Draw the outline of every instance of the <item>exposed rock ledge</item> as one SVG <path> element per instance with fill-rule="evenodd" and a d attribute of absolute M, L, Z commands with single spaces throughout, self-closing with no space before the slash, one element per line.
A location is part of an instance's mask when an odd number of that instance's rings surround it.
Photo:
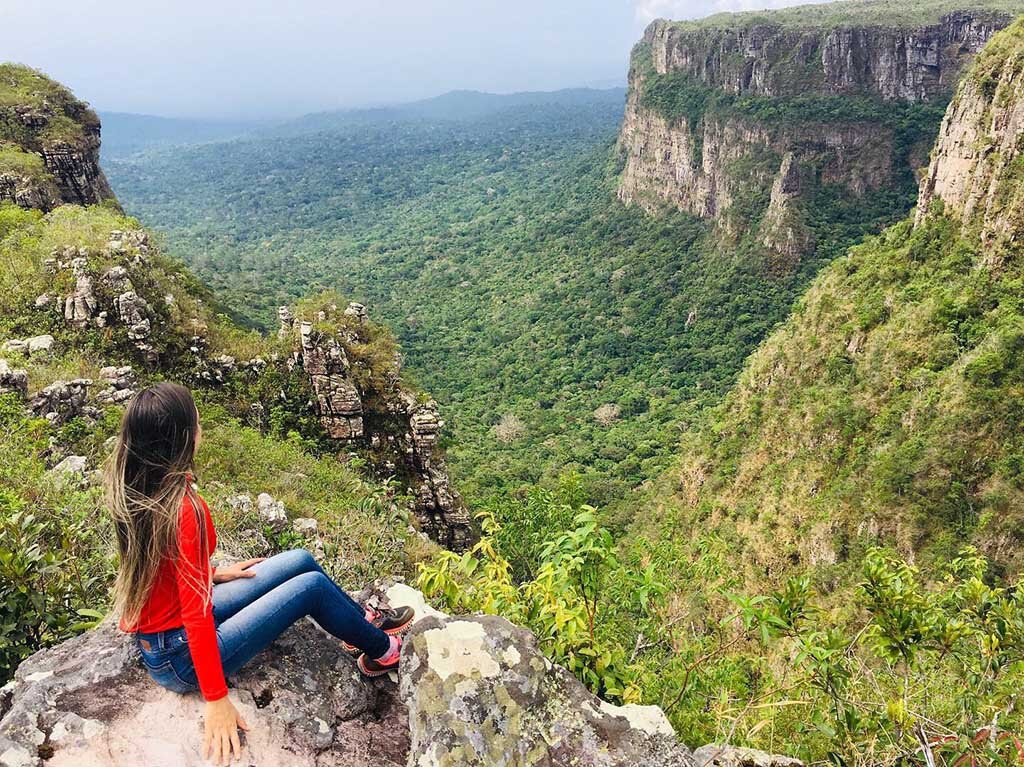
<path fill-rule="evenodd" d="M 436 767 L 473 766 L 692 767 L 718 766 L 803 767 L 798 761 L 742 749 L 708 745 L 694 753 L 679 743 L 663 711 L 655 706 L 612 706 L 589 693 L 568 671 L 545 660 L 532 634 L 496 616 L 448 617 L 427 606 L 419 592 L 401 583 L 376 594 L 387 602 L 413 605 L 420 616 L 409 633 L 403 652 L 399 685 L 393 677 L 365 680 L 339 644 L 310 621 L 299 622 L 232 680 L 232 696 L 249 725 L 241 764 L 253 767 Z M 196 767 L 205 763 L 200 755 L 202 702 L 198 695 L 181 696 L 156 686 L 141 668 L 133 643 L 108 621 L 93 631 L 28 658 L 0 694 L 0 767 Z"/>
<path fill-rule="evenodd" d="M 400 686 L 391 678 L 364 680 L 337 642 L 306 620 L 292 628 L 233 680 L 232 694 L 251 729 L 246 738 L 243 765 L 306 767 L 497 765 L 694 766 L 690 750 L 679 744 L 663 712 L 655 706 L 612 706 L 591 695 L 567 671 L 544 660 L 533 635 L 495 616 L 452 618 L 430 609 L 417 591 L 398 583 L 384 592 L 387 601 L 415 605 L 421 617 L 412 629 L 403 652 Z M 189 767 L 202 764 L 199 696 L 180 696 L 155 686 L 141 668 L 130 640 L 109 623 L 25 661 L 0 697 L 0 765 L 10 767 L 91 767 L 106 766 Z"/>

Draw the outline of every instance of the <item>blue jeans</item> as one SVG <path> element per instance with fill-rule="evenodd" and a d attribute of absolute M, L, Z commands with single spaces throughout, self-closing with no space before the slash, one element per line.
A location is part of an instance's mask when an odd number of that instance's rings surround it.
<path fill-rule="evenodd" d="M 306 616 L 312 617 L 323 629 L 357 647 L 374 659 L 388 652 L 390 641 L 388 635 L 367 621 L 362 608 L 327 576 L 308 551 L 297 549 L 276 555 L 252 567 L 255 576 L 213 585 L 213 609 L 221 661 L 226 677 L 236 672 L 295 622 Z M 137 633 L 137 640 L 148 640 L 150 650 L 139 645 L 144 664 L 156 683 L 177 692 L 186 693 L 199 689 L 184 627 L 151 634 Z"/>

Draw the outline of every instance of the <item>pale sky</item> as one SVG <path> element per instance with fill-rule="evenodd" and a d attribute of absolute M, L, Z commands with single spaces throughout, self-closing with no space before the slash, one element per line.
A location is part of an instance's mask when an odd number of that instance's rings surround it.
<path fill-rule="evenodd" d="M 0 0 L 0 61 L 14 61 L 34 66 L 63 82 L 98 109 L 175 116 L 233 118 L 286 117 L 314 111 L 414 100 L 459 88 L 501 92 L 624 84 L 629 50 L 652 18 L 694 18 L 726 10 L 747 10 L 798 4 L 802 0 L 376 0 L 17 0 Z"/>

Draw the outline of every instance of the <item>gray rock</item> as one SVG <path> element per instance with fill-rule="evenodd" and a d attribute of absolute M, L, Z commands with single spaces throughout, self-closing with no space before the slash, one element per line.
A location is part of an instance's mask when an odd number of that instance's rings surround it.
<path fill-rule="evenodd" d="M 361 323 L 368 321 L 368 314 L 366 306 L 360 303 L 354 302 L 350 302 L 344 312 L 345 315 L 356 319 Z"/>
<path fill-rule="evenodd" d="M 71 260 L 70 265 L 76 280 L 76 287 L 72 294 L 65 297 L 64 306 L 64 317 L 69 322 L 83 327 L 93 318 L 98 306 L 98 302 L 94 292 L 93 280 L 88 270 L 88 259 L 82 254 Z"/>
<path fill-rule="evenodd" d="M 304 536 L 314 536 L 318 531 L 318 524 L 317 519 L 305 517 L 298 517 L 293 520 L 292 525 L 294 531 Z"/>
<path fill-rule="evenodd" d="M 50 352 L 55 342 L 54 336 L 47 334 L 37 336 L 27 339 L 27 344 L 29 355 L 46 354 Z"/>
<path fill-rule="evenodd" d="M 387 678 L 365 680 L 337 641 L 308 621 L 300 621 L 230 680 L 232 698 L 248 723 L 242 764 L 264 767 L 415 767 L 535 765 L 605 767 L 694 767 L 689 750 L 678 744 L 664 715 L 658 707 L 612 706 L 591 695 L 569 673 L 543 659 L 533 635 L 497 617 L 449 618 L 427 606 L 421 594 L 403 583 L 361 594 L 362 598 L 415 607 L 418 616 L 403 650 L 400 686 Z M 202 699 L 197 695 L 177 695 L 156 686 L 142 669 L 133 641 L 108 621 L 96 629 L 31 657 L 20 666 L 0 708 L 0 767 L 44 767 L 37 747 L 48 744 L 45 767 L 197 767 L 205 763 L 200 757 Z"/>
<path fill-rule="evenodd" d="M 87 460 L 86 456 L 72 455 L 66 457 L 51 470 L 51 473 L 57 476 L 63 476 L 78 475 L 84 477 L 87 472 Z"/>
<path fill-rule="evenodd" d="M 280 324 L 278 334 L 279 338 L 283 339 L 288 337 L 292 332 L 294 324 L 294 316 L 290 308 L 286 306 L 281 306 L 278 310 L 278 318 Z"/>
<path fill-rule="evenodd" d="M 260 493 L 257 499 L 257 506 L 260 519 L 269 527 L 276 532 L 281 532 L 287 527 L 288 519 L 283 502 L 276 499 L 266 493 Z"/>
<path fill-rule="evenodd" d="M 411 738 L 409 764 L 419 767 L 488 767 L 585 765 L 592 767 L 694 767 L 690 751 L 677 742 L 672 728 L 661 709 L 653 706 L 613 706 L 598 699 L 567 671 L 546 661 L 533 635 L 495 616 L 466 618 L 427 618 L 419 621 L 408 636 L 402 655 L 400 680 L 401 697 L 408 707 Z"/>
<path fill-rule="evenodd" d="M 69 381 L 57 381 L 38 392 L 29 403 L 29 408 L 36 416 L 43 417 L 56 424 L 61 424 L 81 414 L 86 414 L 86 404 L 88 393 L 88 389 L 92 384 L 92 379 L 76 379 Z"/>
<path fill-rule="evenodd" d="M 30 657 L 17 671 L 9 708 L 0 721 L 0 767 L 41 767 L 198 767 L 207 763 L 200 757 L 202 700 L 197 694 L 183 696 L 159 688 L 143 671 L 132 639 L 120 633 L 109 620 L 93 631 Z M 245 764 L 266 767 L 404 767 L 408 743 L 405 711 L 391 682 L 365 680 L 338 642 L 308 621 L 300 621 L 232 679 L 232 698 L 251 728 L 245 737 Z M 46 741 L 54 753 L 44 762 L 37 754 L 37 747 Z"/>

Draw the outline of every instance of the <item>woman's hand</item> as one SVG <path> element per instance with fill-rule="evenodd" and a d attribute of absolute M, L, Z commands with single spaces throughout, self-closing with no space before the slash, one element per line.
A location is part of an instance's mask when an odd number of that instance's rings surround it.
<path fill-rule="evenodd" d="M 214 573 L 213 580 L 214 583 L 223 583 L 242 578 L 250 578 L 255 577 L 256 573 L 250 571 L 249 568 L 265 560 L 265 558 L 254 558 L 223 567 L 218 567 Z"/>
<path fill-rule="evenodd" d="M 217 765 L 230 765 L 233 753 L 234 758 L 241 758 L 241 746 L 237 729 L 248 730 L 248 726 L 239 714 L 229 698 L 226 696 L 215 701 L 207 701 L 204 719 L 205 736 L 203 753 L 204 759 L 211 759 Z"/>

